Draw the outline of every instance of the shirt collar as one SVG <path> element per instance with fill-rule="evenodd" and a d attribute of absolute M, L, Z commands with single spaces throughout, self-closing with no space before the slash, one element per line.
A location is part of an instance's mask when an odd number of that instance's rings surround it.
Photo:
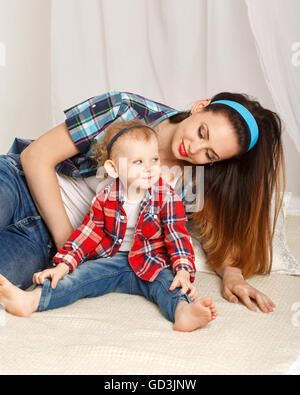
<path fill-rule="evenodd" d="M 149 126 L 154 127 L 156 126 L 164 120 L 180 113 L 183 113 L 187 111 L 180 111 L 169 108 L 171 109 L 167 110 L 166 110 L 164 114 L 159 116 L 159 117 L 153 120 L 149 123 Z"/>
<path fill-rule="evenodd" d="M 149 201 L 153 201 L 153 205 L 158 204 L 154 202 L 162 201 L 172 195 L 170 191 L 170 186 L 166 183 L 165 183 L 161 177 L 152 187 L 147 190 L 144 197 L 141 202 L 141 205 Z M 103 192 L 107 195 L 107 200 L 112 201 L 119 201 L 123 206 L 124 202 L 124 188 L 118 177 L 117 179 L 112 179 L 112 181 L 107 184 Z"/>

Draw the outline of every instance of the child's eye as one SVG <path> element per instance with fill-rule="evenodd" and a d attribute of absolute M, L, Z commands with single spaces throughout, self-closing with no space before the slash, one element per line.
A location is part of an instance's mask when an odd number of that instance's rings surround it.
<path fill-rule="evenodd" d="M 153 158 L 152 161 L 155 162 L 159 161 L 159 158 Z"/>
<path fill-rule="evenodd" d="M 138 165 L 142 163 L 142 160 L 137 160 L 133 162 L 135 163 L 133 164 L 138 164 Z"/>

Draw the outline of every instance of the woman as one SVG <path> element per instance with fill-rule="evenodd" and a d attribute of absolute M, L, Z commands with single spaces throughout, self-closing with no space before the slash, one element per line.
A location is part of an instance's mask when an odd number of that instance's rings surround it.
<path fill-rule="evenodd" d="M 272 194 L 275 188 L 275 220 L 281 207 L 280 186 L 280 170 L 284 171 L 283 153 L 281 139 L 281 122 L 278 116 L 245 95 L 222 92 L 211 99 L 197 101 L 189 112 L 179 112 L 169 107 L 130 93 L 120 92 L 112 92 L 87 100 L 65 111 L 66 121 L 50 130 L 29 145 L 30 141 L 16 140 L 11 150 L 11 155 L 0 156 L 0 248 L 1 252 L 0 273 L 13 283 L 24 289 L 31 284 L 32 274 L 45 268 L 56 250 L 62 246 L 87 211 L 96 189 L 96 165 L 92 158 L 92 142 L 101 136 L 101 132 L 114 121 L 139 118 L 154 127 L 158 135 L 161 165 L 167 168 L 189 164 L 196 165 L 214 164 L 205 168 L 205 198 L 203 210 L 190 214 L 191 222 L 207 254 L 207 260 L 223 280 L 222 294 L 229 301 L 237 304 L 239 300 L 251 310 L 256 311 L 253 300 L 264 313 L 272 312 L 275 306 L 269 297 L 249 285 L 245 280 L 254 273 L 269 273 L 272 259 L 272 232 L 270 218 L 270 209 Z M 213 103 L 222 99 L 242 105 L 244 110 L 249 112 L 248 119 L 235 109 L 224 103 Z M 250 115 L 258 128 L 257 141 L 252 141 L 249 126 Z"/>

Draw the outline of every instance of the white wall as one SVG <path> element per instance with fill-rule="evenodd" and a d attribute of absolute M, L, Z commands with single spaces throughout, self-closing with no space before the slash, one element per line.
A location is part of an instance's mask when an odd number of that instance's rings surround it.
<path fill-rule="evenodd" d="M 6 66 L 0 66 L 0 154 L 6 153 L 10 147 L 15 136 L 34 138 L 38 137 L 52 126 L 52 118 L 50 96 L 50 12 L 51 0 L 0 0 L 0 42 L 4 44 L 6 49 Z"/>

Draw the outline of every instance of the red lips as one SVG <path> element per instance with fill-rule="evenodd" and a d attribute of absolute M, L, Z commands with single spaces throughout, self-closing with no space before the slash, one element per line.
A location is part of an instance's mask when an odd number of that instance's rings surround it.
<path fill-rule="evenodd" d="M 179 151 L 180 155 L 184 157 L 188 157 L 185 146 L 183 140 L 182 141 L 179 147 Z"/>

